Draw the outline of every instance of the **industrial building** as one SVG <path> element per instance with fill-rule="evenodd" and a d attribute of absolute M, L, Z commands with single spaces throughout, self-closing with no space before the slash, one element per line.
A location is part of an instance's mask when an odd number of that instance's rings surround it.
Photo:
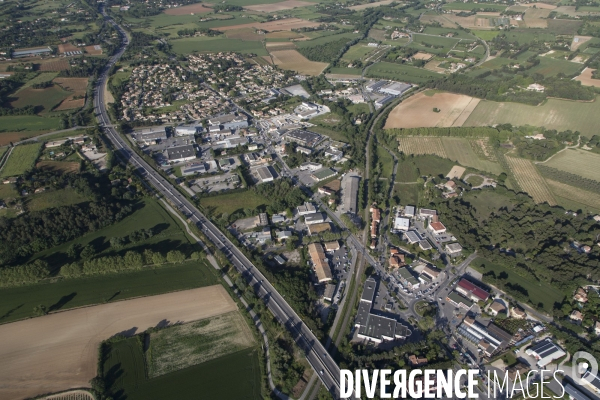
<path fill-rule="evenodd" d="M 416 273 L 410 268 L 408 266 L 397 269 L 397 272 L 399 279 L 403 286 L 407 287 L 411 289 L 416 289 L 420 286 L 420 282 L 417 277 Z"/>
<path fill-rule="evenodd" d="M 317 212 L 313 213 L 304 215 L 306 225 L 310 225 L 325 222 L 326 218 L 323 213 Z"/>
<path fill-rule="evenodd" d="M 409 230 L 410 226 L 410 220 L 409 218 L 401 217 L 396 217 L 394 221 L 394 231 L 403 231 L 405 232 Z"/>
<path fill-rule="evenodd" d="M 259 167 L 256 171 L 257 171 L 258 176 L 262 183 L 274 181 L 274 178 L 268 167 L 264 166 L 263 167 Z"/>
<path fill-rule="evenodd" d="M 177 126 L 175 129 L 175 134 L 178 136 L 183 136 L 196 135 L 194 134 L 199 133 L 203 130 L 201 126 L 193 125 L 180 125 L 182 126 Z"/>
<path fill-rule="evenodd" d="M 375 296 L 377 283 L 373 278 L 368 278 L 365 283 L 364 289 L 361 297 L 355 322 L 358 337 L 378 343 L 399 339 L 403 339 L 409 337 L 412 332 L 404 325 L 394 319 L 374 314 L 372 310 L 373 301 Z"/>
<path fill-rule="evenodd" d="M 466 298 L 455 291 L 451 291 L 446 298 L 446 299 L 449 303 L 456 307 L 463 308 L 467 310 L 469 310 L 473 305 L 474 304 L 471 300 Z"/>
<path fill-rule="evenodd" d="M 201 174 L 206 173 L 207 169 L 204 163 L 192 163 L 181 168 L 181 172 L 183 176 L 187 176 L 195 174 Z"/>
<path fill-rule="evenodd" d="M 318 170 L 322 168 L 322 164 L 320 163 L 310 162 L 306 162 L 300 165 L 300 170 L 307 170 L 314 171 Z"/>
<path fill-rule="evenodd" d="M 407 217 L 411 218 L 415 216 L 415 208 L 416 207 L 407 205 L 404 209 L 404 211 L 403 213 L 405 217 Z"/>
<path fill-rule="evenodd" d="M 566 354 L 564 350 L 547 338 L 547 339 L 541 341 L 532 347 L 526 350 L 526 354 L 534 357 L 537 361 L 537 367 L 543 368 L 550 363 L 555 360 L 562 357 Z"/>
<path fill-rule="evenodd" d="M 388 95 L 386 96 L 376 100 L 375 102 L 375 106 L 378 108 L 384 105 L 394 99 L 395 97 L 391 95 Z"/>
<path fill-rule="evenodd" d="M 356 176 L 347 176 L 344 181 L 343 194 L 343 201 L 344 211 L 351 213 L 356 213 L 357 211 L 358 191 L 359 187 L 360 177 Z"/>
<path fill-rule="evenodd" d="M 366 90 L 370 92 L 378 91 L 381 87 L 385 86 L 388 82 L 389 81 L 381 80 L 379 81 L 375 81 L 370 83 L 366 85 Z"/>
<path fill-rule="evenodd" d="M 419 242 L 422 240 L 418 233 L 416 231 L 412 230 L 411 231 L 405 232 L 403 233 L 404 237 L 407 241 L 410 244 L 414 244 Z"/>
<path fill-rule="evenodd" d="M 172 147 L 166 150 L 167 154 L 167 158 L 169 162 L 175 163 L 187 161 L 192 160 L 196 158 L 196 151 L 193 145 L 184 145 L 180 146 Z"/>
<path fill-rule="evenodd" d="M 285 135 L 288 141 L 291 141 L 297 143 L 302 146 L 313 147 L 321 140 L 322 136 L 316 133 L 304 130 L 294 130 L 289 132 Z"/>
<path fill-rule="evenodd" d="M 17 49 L 12 52 L 12 58 L 19 58 L 33 56 L 38 56 L 52 53 L 52 49 L 48 46 L 49 47 L 42 47 L 26 49 Z"/>
<path fill-rule="evenodd" d="M 309 214 L 315 213 L 316 212 L 316 208 L 313 204 L 309 202 L 306 202 L 302 205 L 297 207 L 297 209 L 298 215 L 303 216 Z"/>
<path fill-rule="evenodd" d="M 322 245 L 319 243 L 312 243 L 308 245 L 308 251 L 312 261 L 313 267 L 317 276 L 317 279 L 319 283 L 327 282 L 332 280 L 331 270 Z"/>
<path fill-rule="evenodd" d="M 485 290 L 477 286 L 473 283 L 463 278 L 459 282 L 456 288 L 458 292 L 476 302 L 481 301 L 485 301 L 489 298 L 490 294 Z"/>
<path fill-rule="evenodd" d="M 244 128 L 248 127 L 248 117 L 244 114 L 237 115 L 233 113 L 229 114 L 211 117 L 207 122 L 212 126 L 218 126 L 222 129 L 227 129 L 232 130 L 237 129 Z"/>
<path fill-rule="evenodd" d="M 458 329 L 458 333 L 477 345 L 483 352 L 485 356 L 490 357 L 498 351 L 502 350 L 508 346 L 512 338 L 511 334 L 503 330 L 495 324 L 491 323 L 486 326 L 467 315 Z"/>
<path fill-rule="evenodd" d="M 316 171 L 315 171 L 311 174 L 311 178 L 319 182 L 327 179 L 332 177 L 336 175 L 336 172 L 334 171 L 330 168 L 323 168 Z"/>
<path fill-rule="evenodd" d="M 399 96 L 406 92 L 407 91 L 413 86 L 411 85 L 406 83 L 398 82 L 390 82 L 389 84 L 385 85 L 378 90 L 382 93 L 385 93 L 394 96 Z"/>

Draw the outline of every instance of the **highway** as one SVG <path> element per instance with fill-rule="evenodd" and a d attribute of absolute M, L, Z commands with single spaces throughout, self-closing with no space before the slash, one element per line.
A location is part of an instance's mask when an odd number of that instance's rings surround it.
<path fill-rule="evenodd" d="M 116 153 L 136 168 L 137 172 L 167 200 L 200 229 L 215 246 L 222 251 L 231 263 L 250 281 L 257 281 L 254 287 L 269 309 L 273 314 L 289 331 L 299 347 L 304 351 L 307 359 L 323 383 L 337 400 L 339 397 L 339 386 L 340 370 L 338 366 L 331 358 L 323 346 L 312 332 L 278 292 L 244 254 L 214 225 L 166 179 L 144 161 L 116 131 L 113 127 L 108 116 L 104 100 L 104 90 L 108 77 L 108 72 L 125 51 L 129 41 L 124 30 L 109 17 L 101 6 L 100 11 L 106 20 L 110 23 L 120 32 L 122 39 L 122 46 L 110 59 L 108 64 L 101 72 L 94 91 L 94 108 L 99 124 L 112 144 Z"/>

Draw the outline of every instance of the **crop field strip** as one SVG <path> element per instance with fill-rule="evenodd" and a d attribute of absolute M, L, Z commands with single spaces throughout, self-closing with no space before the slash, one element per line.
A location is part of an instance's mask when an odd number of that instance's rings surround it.
<path fill-rule="evenodd" d="M 16 146 L 11 153 L 5 164 L 0 172 L 0 177 L 6 177 L 22 175 L 25 172 L 33 167 L 40 151 L 43 143 L 36 143 L 34 144 L 29 144 Z"/>
<path fill-rule="evenodd" d="M 43 393 L 54 392 L 71 387 L 85 387 L 96 374 L 98 347 L 101 341 L 105 340 L 116 334 L 132 330 L 143 331 L 165 320 L 183 322 L 189 322 L 237 310 L 237 306 L 221 284 L 207 287 L 81 308 L 17 322 L 0 326 L 0 335 L 3 339 L 0 345 L 0 356 L 4 362 L 0 364 L 0 398 L 32 397 Z"/>
<path fill-rule="evenodd" d="M 502 173 L 503 169 L 500 164 L 485 159 L 479 156 L 474 152 L 469 140 L 462 138 L 442 137 L 441 140 L 447 155 L 447 158 L 457 161 L 463 166 L 475 168 L 481 171 L 486 171 L 498 175 Z"/>
<path fill-rule="evenodd" d="M 600 182 L 600 155 L 585 150 L 577 149 L 567 149 L 555 155 L 546 162 L 543 163 L 543 165 L 567 172 Z"/>
<path fill-rule="evenodd" d="M 505 158 L 519 186 L 533 198 L 536 203 L 541 203 L 546 202 L 550 205 L 555 205 L 557 204 L 543 177 L 539 173 L 531 161 L 525 159 L 506 156 Z"/>
<path fill-rule="evenodd" d="M 187 324 L 171 327 L 151 334 L 147 360 L 149 379 L 189 367 L 245 349 L 254 345 L 255 341 L 249 327 L 244 319 L 238 311 L 234 311 Z"/>
<path fill-rule="evenodd" d="M 437 137 L 409 137 L 405 138 L 403 137 L 398 139 L 399 145 L 398 150 L 406 154 L 422 155 L 431 154 L 444 158 L 448 158 L 443 144 L 441 138 Z"/>
<path fill-rule="evenodd" d="M 546 179 L 548 186 L 555 196 L 563 198 L 592 207 L 596 209 L 600 209 L 600 195 L 586 190 L 582 189 L 560 182 L 549 179 Z"/>

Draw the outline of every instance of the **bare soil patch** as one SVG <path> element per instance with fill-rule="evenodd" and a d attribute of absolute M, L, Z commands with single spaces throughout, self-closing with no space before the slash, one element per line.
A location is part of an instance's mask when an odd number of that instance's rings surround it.
<path fill-rule="evenodd" d="M 54 60 L 38 64 L 36 69 L 40 71 L 57 71 L 68 70 L 70 69 L 70 65 L 68 61 L 63 59 L 61 60 Z"/>
<path fill-rule="evenodd" d="M 297 0 L 288 0 L 280 2 L 271 4 L 260 4 L 243 7 L 249 10 L 268 13 L 291 9 L 298 7 L 302 7 L 315 5 L 315 3 L 305 1 Z"/>
<path fill-rule="evenodd" d="M 433 56 L 434 55 L 429 53 L 423 52 L 419 52 L 412 56 L 413 59 L 420 60 L 428 60 L 432 58 Z"/>
<path fill-rule="evenodd" d="M 289 31 L 278 31 L 276 32 L 271 32 L 264 35 L 265 38 L 270 39 L 306 39 L 306 37 L 298 33 Z"/>
<path fill-rule="evenodd" d="M 264 30 L 268 32 L 275 31 L 290 31 L 294 29 L 305 27 L 315 27 L 321 25 L 318 23 L 296 18 L 290 18 L 262 23 L 258 22 L 213 28 L 223 32 L 247 28 L 254 28 Z"/>
<path fill-rule="evenodd" d="M 70 96 L 62 101 L 60 105 L 56 107 L 57 111 L 65 110 L 83 107 L 85 103 L 85 99 L 88 82 L 88 78 L 55 78 L 53 81 L 64 89 L 74 93 Z"/>
<path fill-rule="evenodd" d="M 449 93 L 436 93 L 431 96 L 427 96 L 423 91 L 401 103 L 392 110 L 387 120 L 384 128 L 406 128 L 429 127 L 449 127 L 454 126 L 457 120 L 466 120 L 477 104 L 470 104 L 473 102 L 479 103 L 479 99 L 468 96 Z M 432 108 L 437 108 L 441 112 L 434 112 Z"/>
<path fill-rule="evenodd" d="M 354 10 L 362 10 L 366 9 L 380 6 L 384 5 L 388 5 L 395 1 L 396 0 L 384 0 L 382 1 L 376 2 L 363 4 L 349 7 L 349 9 Z"/>
<path fill-rule="evenodd" d="M 85 46 L 84 48 L 87 53 L 91 55 L 101 55 L 102 53 L 102 49 L 101 45 L 91 45 L 89 46 Z"/>
<path fill-rule="evenodd" d="M 555 5 L 543 3 L 538 3 L 521 4 L 521 6 L 530 7 L 534 7 L 534 6 L 539 9 L 545 9 L 552 10 L 557 8 L 557 6 Z"/>
<path fill-rule="evenodd" d="M 571 46 L 571 51 L 574 51 L 578 49 L 581 45 L 592 39 L 592 37 L 590 36 L 584 36 L 576 35 L 578 36 L 574 36 Z"/>
<path fill-rule="evenodd" d="M 189 322 L 237 310 L 236 304 L 221 285 L 207 287 L 70 310 L 0 326 L 0 360 L 0 399 L 27 398 L 50 392 L 56 392 L 70 388 L 85 387 L 89 385 L 89 380 L 96 375 L 98 348 L 100 342 L 117 334 L 134 334 L 167 322 L 171 324 Z"/>
<path fill-rule="evenodd" d="M 283 69 L 292 70 L 296 71 L 301 74 L 317 76 L 329 65 L 327 63 L 315 62 L 309 60 L 296 50 L 278 50 L 270 52 L 276 65 Z"/>
<path fill-rule="evenodd" d="M 255 29 L 251 28 L 243 28 L 245 29 L 233 30 L 228 31 L 225 33 L 227 38 L 234 39 L 239 39 L 243 41 L 260 41 L 264 39 L 265 35 L 261 35 L 256 33 Z"/>
<path fill-rule="evenodd" d="M 297 46 L 293 43 L 289 42 L 267 42 L 266 45 L 267 50 L 271 51 L 284 50 L 295 50 Z"/>
<path fill-rule="evenodd" d="M 75 172 L 79 170 L 80 163 L 76 162 L 54 161 L 41 161 L 36 164 L 36 167 L 40 169 L 46 169 L 52 171 L 60 171 L 64 173 Z"/>
<path fill-rule="evenodd" d="M 172 15 L 182 15 L 199 14 L 211 12 L 213 9 L 206 7 L 200 3 L 196 3 L 198 4 L 193 4 L 174 8 L 170 8 L 164 11 L 165 14 Z"/>
<path fill-rule="evenodd" d="M 69 43 L 65 43 L 63 44 L 59 44 L 58 47 L 58 51 L 61 55 L 62 54 L 66 52 L 70 52 L 79 50 L 79 48 Z"/>
<path fill-rule="evenodd" d="M 582 85 L 598 87 L 600 87 L 600 79 L 596 79 L 592 78 L 592 73 L 596 70 L 589 68 L 585 68 L 580 75 L 575 78 L 574 79 L 581 82 Z"/>

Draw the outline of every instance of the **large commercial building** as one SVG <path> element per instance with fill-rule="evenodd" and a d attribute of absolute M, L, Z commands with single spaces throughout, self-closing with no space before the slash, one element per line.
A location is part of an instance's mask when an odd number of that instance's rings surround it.
<path fill-rule="evenodd" d="M 405 326 L 394 319 L 378 315 L 372 313 L 372 304 L 375 296 L 377 283 L 373 278 L 368 278 L 365 283 L 365 286 L 360 301 L 356 318 L 355 325 L 357 328 L 357 337 L 369 340 L 377 343 L 406 338 L 411 335 L 411 331 Z"/>
<path fill-rule="evenodd" d="M 309 225 L 326 222 L 325 221 L 326 218 L 325 218 L 324 214 L 319 212 L 314 212 L 316 213 L 306 214 L 304 215 L 305 221 L 306 224 Z"/>
<path fill-rule="evenodd" d="M 192 136 L 202 131 L 202 127 L 197 125 L 182 125 L 175 128 L 175 132 L 177 136 L 188 136 L 192 135 Z"/>
<path fill-rule="evenodd" d="M 332 280 L 331 270 L 322 245 L 319 243 L 312 243 L 308 245 L 308 251 L 312 261 L 317 277 L 319 283 L 330 281 Z"/>
<path fill-rule="evenodd" d="M 211 126 L 218 126 L 222 129 L 226 129 L 228 130 L 244 128 L 248 127 L 248 117 L 244 114 L 237 115 L 233 114 L 229 114 L 211 117 L 208 121 Z"/>
<path fill-rule="evenodd" d="M 539 342 L 532 347 L 526 350 L 526 354 L 533 356 L 537 361 L 537 366 L 541 368 L 545 367 L 547 365 L 553 361 L 564 356 L 566 354 L 563 349 L 554 343 L 550 339 L 546 339 Z"/>
<path fill-rule="evenodd" d="M 385 93 L 394 96 L 400 96 L 412 87 L 412 85 L 406 83 L 396 82 L 392 82 L 386 85 L 385 85 L 378 90 L 382 93 Z"/>
<path fill-rule="evenodd" d="M 181 146 L 171 147 L 167 149 L 167 158 L 169 162 L 177 163 L 192 160 L 196 158 L 196 151 L 193 145 L 185 145 Z"/>
<path fill-rule="evenodd" d="M 485 301 L 489 298 L 490 294 L 485 290 L 477 286 L 473 283 L 463 278 L 459 282 L 455 290 L 460 293 L 464 296 L 471 299 L 475 302 L 481 301 Z"/>
<path fill-rule="evenodd" d="M 311 178 L 319 182 L 327 179 L 332 177 L 336 175 L 336 172 L 334 171 L 330 168 L 323 168 L 316 171 L 315 171 L 311 174 Z"/>
<path fill-rule="evenodd" d="M 360 177 L 356 176 L 347 176 L 343 181 L 343 199 L 344 211 L 350 213 L 357 213 L 357 206 L 358 192 L 360 180 Z"/>
<path fill-rule="evenodd" d="M 484 352 L 485 356 L 490 357 L 498 351 L 502 350 L 508 346 L 513 336 L 492 323 L 486 326 L 470 317 L 465 317 L 462 324 L 458 328 L 458 333 L 474 343 Z"/>
<path fill-rule="evenodd" d="M 258 176 L 262 183 L 274 181 L 274 178 L 268 167 L 263 166 L 258 168 L 257 171 Z"/>
<path fill-rule="evenodd" d="M 204 163 L 192 163 L 181 168 L 181 172 L 183 176 L 187 176 L 195 174 L 201 174 L 206 173 L 207 169 Z"/>
<path fill-rule="evenodd" d="M 37 56 L 46 54 L 50 54 L 53 50 L 49 47 L 38 47 L 40 48 L 18 49 L 14 50 L 12 53 L 12 57 L 15 58 L 19 58 L 33 56 Z"/>
<path fill-rule="evenodd" d="M 304 130 L 294 130 L 287 133 L 286 136 L 287 140 L 297 143 L 302 146 L 313 147 L 321 140 L 322 136 L 316 133 Z"/>
<path fill-rule="evenodd" d="M 409 218 L 401 217 L 397 216 L 394 221 L 394 231 L 403 231 L 405 232 L 409 230 L 410 226 L 410 220 Z"/>

